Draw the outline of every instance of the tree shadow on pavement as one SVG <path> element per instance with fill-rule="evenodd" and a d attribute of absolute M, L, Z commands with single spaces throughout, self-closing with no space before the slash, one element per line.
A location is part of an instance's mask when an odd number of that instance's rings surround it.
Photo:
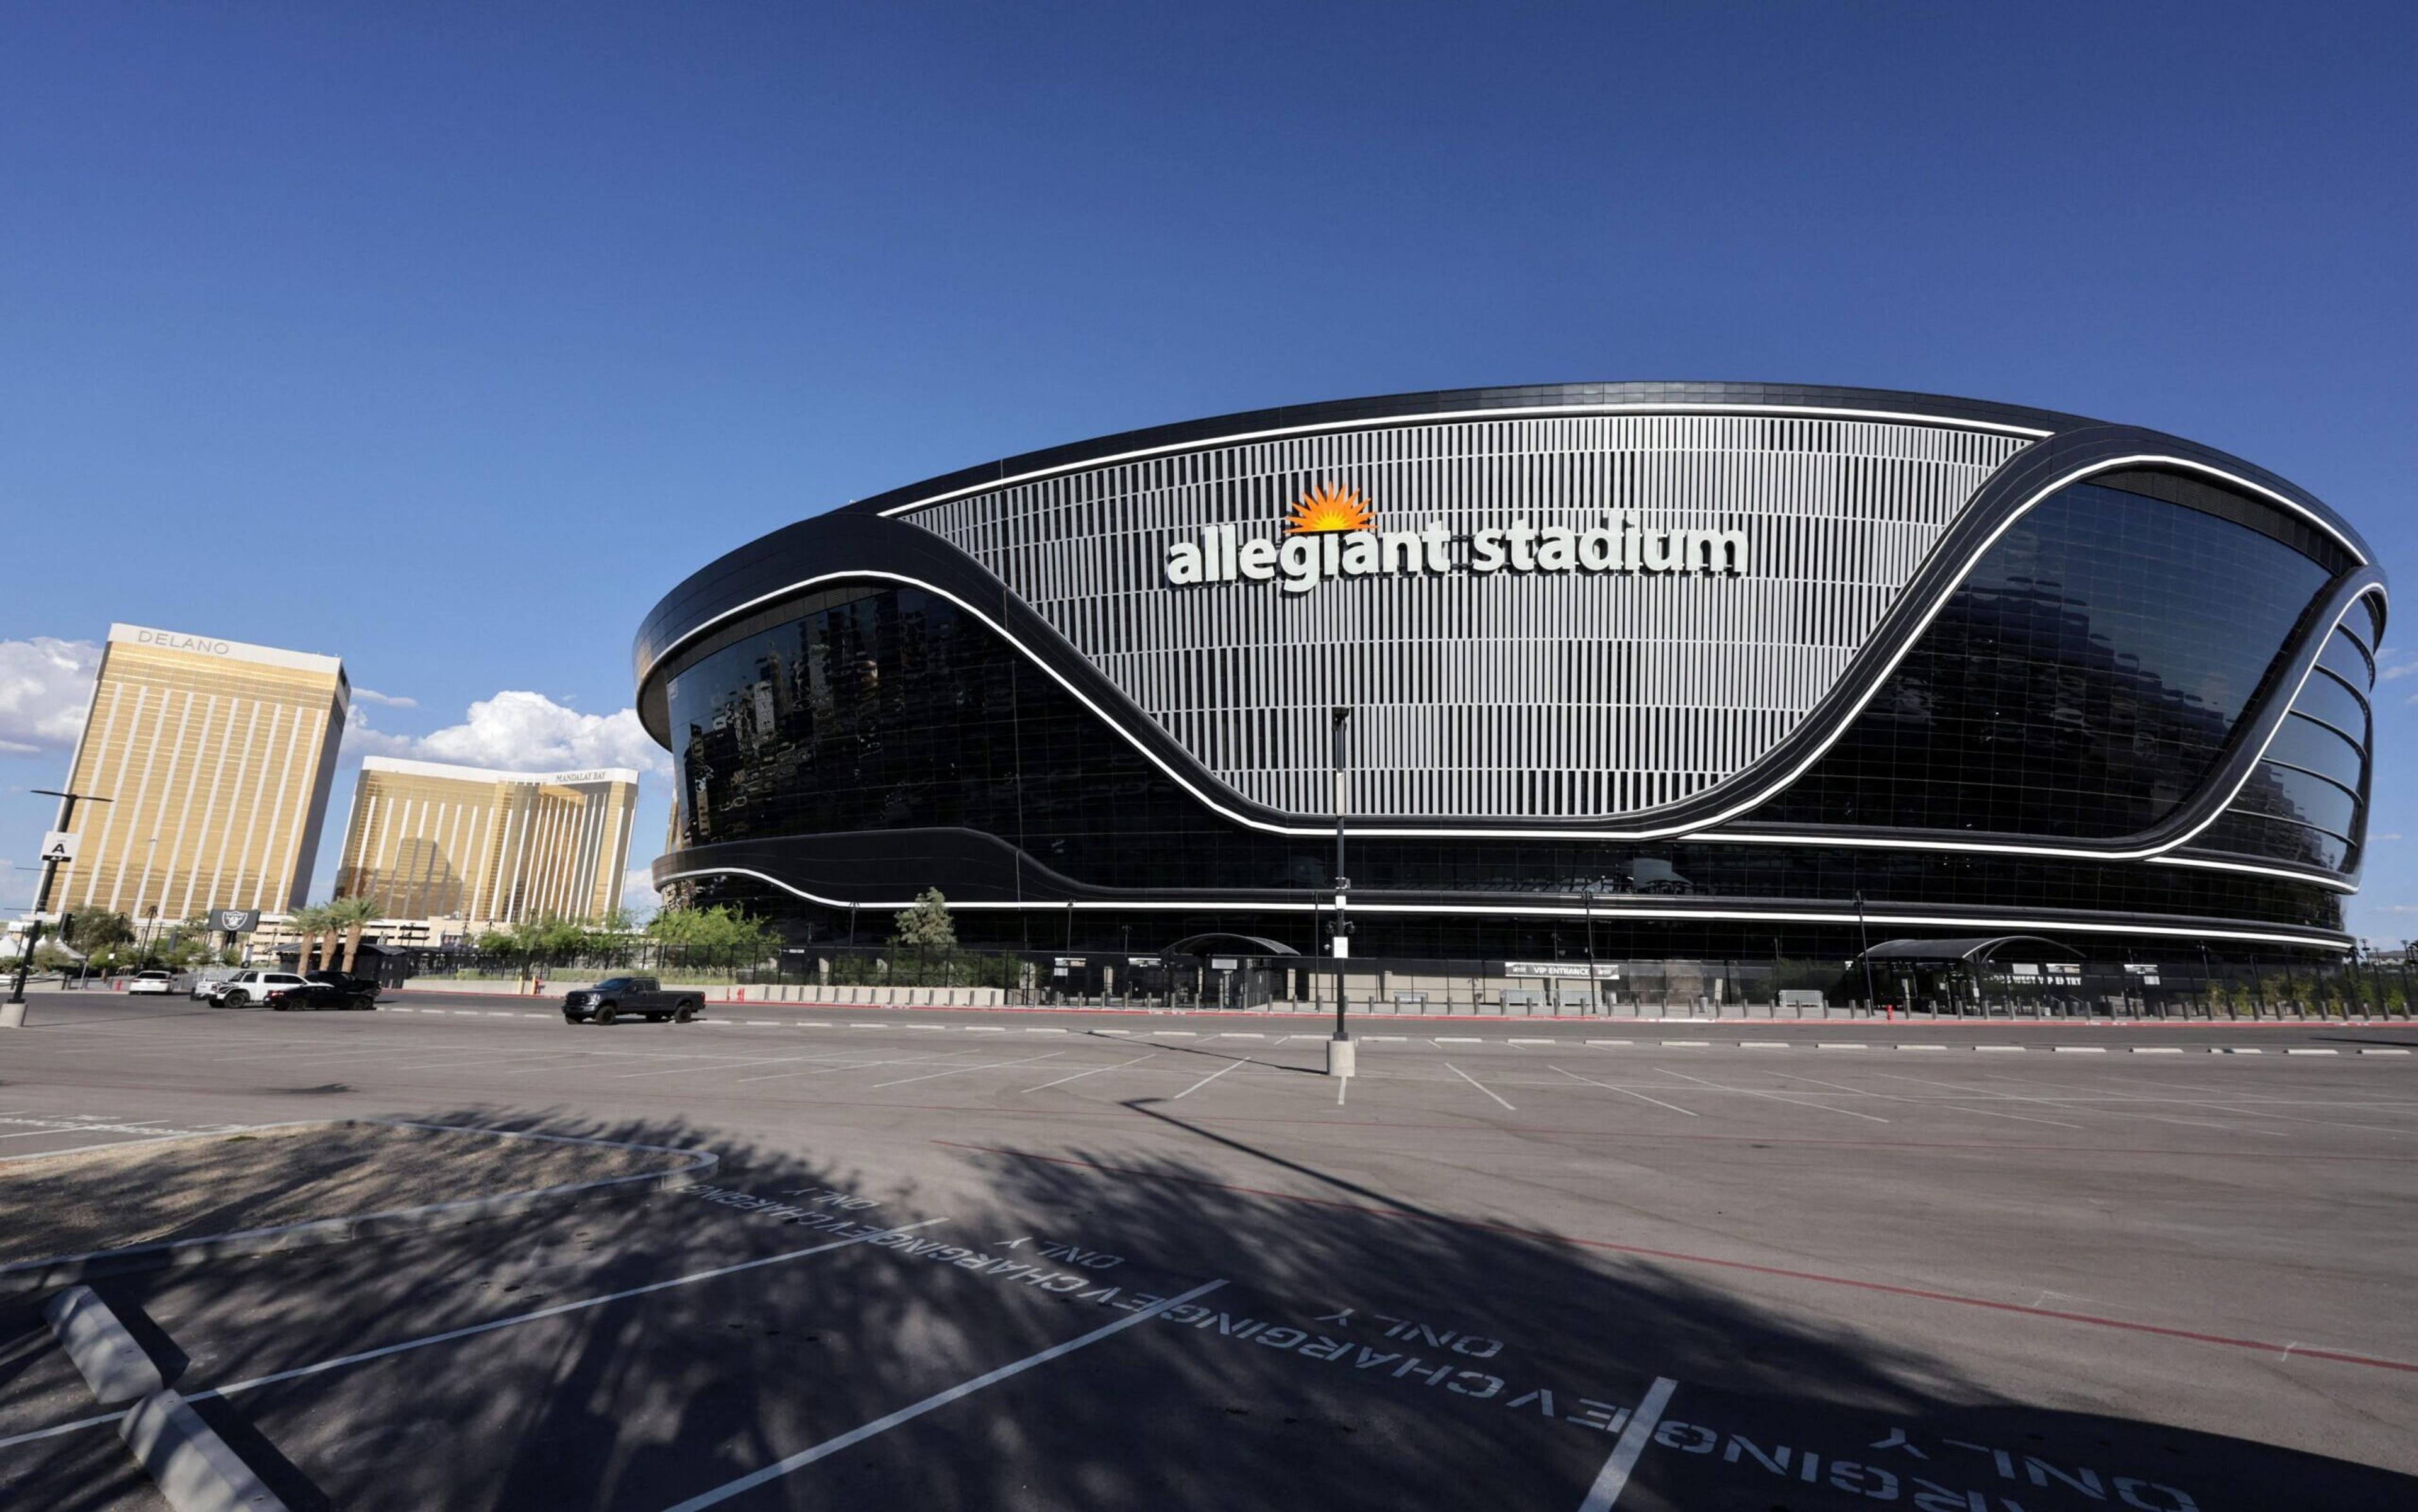
<path fill-rule="evenodd" d="M 1678 1382 L 1620 1508 L 2022 1507 L 2410 1506 L 2418 1481 L 2345 1461 L 2104 1413 L 2004 1400 L 1952 1359 L 1740 1294 L 1668 1265 L 1429 1210 L 1137 1104 L 1134 1114 L 1201 1141 L 1197 1159 L 1112 1146 L 956 1147 L 978 1182 L 930 1193 L 672 1120 L 522 1119 L 543 1132 L 720 1151 L 711 1185 L 115 1282 L 190 1357 L 188 1394 L 378 1350 L 377 1357 L 235 1391 L 210 1409 L 282 1458 L 264 1471 L 298 1508 L 666 1508 L 1124 1319 L 1125 1330 L 967 1394 L 728 1500 L 730 1507 L 1150 1508 L 1578 1506 L 1658 1378 Z M 0 1450 L 0 1485 L 69 1493 L 54 1504 L 79 1507 L 72 1480 L 97 1465 L 92 1430 Z M 1214 1281 L 1198 1302 L 1147 1318 L 1140 1309 Z M 0 1348 L 23 1332 L 14 1305 L 0 1316 Z M 467 1109 L 434 1122 L 486 1123 L 493 1110 Z"/>

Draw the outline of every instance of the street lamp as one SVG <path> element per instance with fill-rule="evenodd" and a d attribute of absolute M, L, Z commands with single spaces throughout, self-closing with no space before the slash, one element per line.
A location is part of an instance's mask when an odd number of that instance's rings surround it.
<path fill-rule="evenodd" d="M 1587 1011 L 1592 1014 L 1601 1012 L 1599 977 L 1592 919 L 1592 903 L 1596 893 L 1591 879 L 1583 893 L 1584 903 L 1586 953 L 1589 970 L 1587 1002 Z"/>
<path fill-rule="evenodd" d="M 24 988 L 31 962 L 41 934 L 43 913 L 47 911 L 59 857 L 54 853 L 44 856 L 44 869 L 34 909 L 34 920 L 23 944 L 23 951 L 5 1012 L 0 1012 L 0 1027 L 21 1027 L 23 1020 Z M 58 828 L 64 832 L 69 829 L 77 802 L 110 802 L 113 799 L 53 790 L 34 790 L 38 795 L 61 797 L 63 803 Z"/>
<path fill-rule="evenodd" d="M 1869 936 L 1865 919 L 1865 898 L 1859 890 L 1853 894 L 1857 911 L 1863 971 L 1867 985 L 1867 1010 L 1873 1006 L 1878 1006 L 1870 955 Z"/>
<path fill-rule="evenodd" d="M 1335 914 L 1331 945 L 1336 985 L 1336 1016 L 1334 1032 L 1327 1048 L 1327 1075 L 1347 1078 L 1354 1074 L 1356 1048 L 1350 1036 L 1346 1016 L 1346 962 L 1349 957 L 1349 936 L 1354 930 L 1347 914 L 1348 877 L 1345 867 L 1346 816 L 1348 809 L 1346 779 L 1346 735 L 1352 710 L 1340 705 L 1332 710 L 1331 726 L 1332 756 L 1335 788 L 1336 863 L 1334 867 Z"/>

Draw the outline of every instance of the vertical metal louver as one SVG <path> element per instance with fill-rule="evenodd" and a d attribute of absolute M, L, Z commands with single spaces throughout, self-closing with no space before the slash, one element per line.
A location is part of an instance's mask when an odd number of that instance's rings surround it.
<path fill-rule="evenodd" d="M 1456 420 L 1232 443 L 1085 469 L 957 498 L 905 515 L 986 565 L 1216 775 L 1249 800 L 1301 816 L 1328 811 L 1326 710 L 1346 703 L 1359 711 L 1354 809 L 1389 817 L 1523 820 L 1628 817 L 1675 803 L 1749 767 L 1788 734 L 1834 684 L 1982 482 L 2028 443 L 2019 436 L 1899 421 L 1749 416 L 1612 415 Z M 1752 565 L 1745 576 L 1455 573 L 1336 579 L 1296 596 L 1265 582 L 1170 588 L 1161 579 L 1166 545 L 1220 523 L 1266 536 L 1303 490 L 1330 481 L 1355 489 L 1372 505 L 1378 530 L 1416 530 L 1442 520 L 1457 540 L 1515 519 L 1583 529 L 1625 508 L 1660 528 L 1745 531 Z"/>

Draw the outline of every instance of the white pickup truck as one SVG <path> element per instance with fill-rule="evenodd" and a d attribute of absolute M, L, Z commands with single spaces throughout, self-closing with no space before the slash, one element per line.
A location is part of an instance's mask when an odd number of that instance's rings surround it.
<path fill-rule="evenodd" d="M 245 970 L 211 987 L 207 1000 L 216 1007 L 242 1008 L 264 1002 L 272 992 L 302 989 L 308 986 L 306 980 L 298 973 L 277 970 Z"/>

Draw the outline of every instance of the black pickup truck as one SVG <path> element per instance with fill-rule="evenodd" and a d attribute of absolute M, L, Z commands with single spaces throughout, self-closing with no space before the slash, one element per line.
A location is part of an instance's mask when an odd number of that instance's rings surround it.
<path fill-rule="evenodd" d="M 698 992 L 663 989 L 652 976 L 626 975 L 603 979 L 590 987 L 566 992 L 562 1011 L 567 1023 L 589 1022 L 607 1027 L 622 1016 L 644 1016 L 649 1022 L 691 1022 L 702 1012 L 703 999 Z"/>

